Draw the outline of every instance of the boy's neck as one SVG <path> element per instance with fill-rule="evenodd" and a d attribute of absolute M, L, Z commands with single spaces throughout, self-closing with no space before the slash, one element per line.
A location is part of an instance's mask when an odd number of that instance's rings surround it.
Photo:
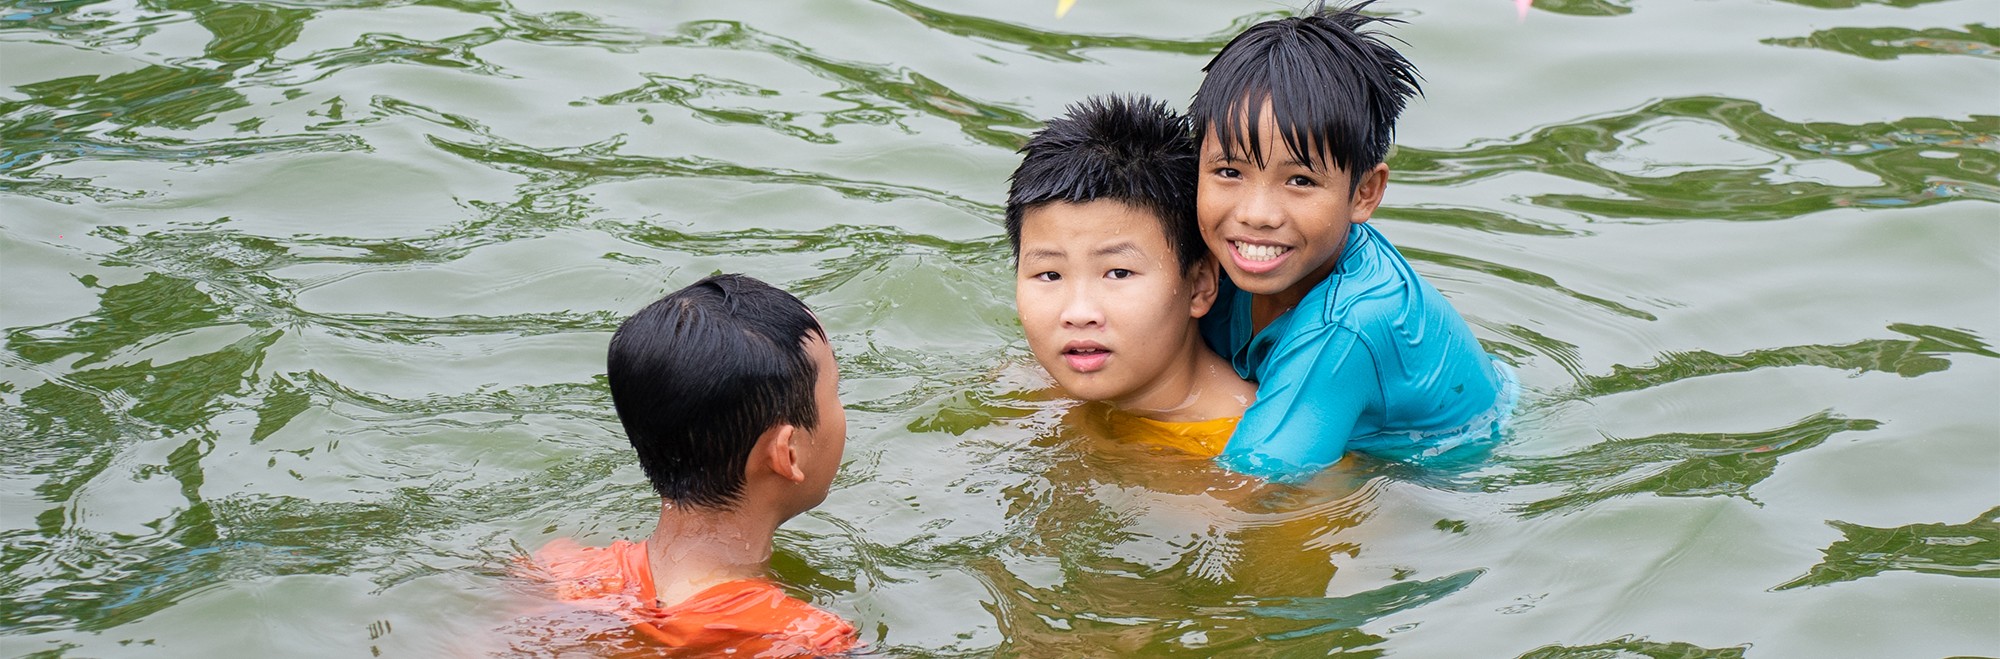
<path fill-rule="evenodd" d="M 1198 330 L 1191 325 L 1179 349 L 1185 356 L 1177 367 L 1171 368 L 1154 384 L 1138 395 L 1113 405 L 1122 412 L 1157 421 L 1170 422 L 1192 422 L 1241 416 L 1255 396 L 1255 385 L 1241 379 L 1224 359 L 1210 350 L 1202 343 Z"/>
<path fill-rule="evenodd" d="M 659 606 L 673 606 L 710 587 L 731 581 L 765 577 L 771 555 L 775 530 L 785 520 L 769 511 L 752 510 L 745 501 L 738 501 L 735 508 L 721 509 L 686 505 L 663 501 L 659 521 L 646 543 L 648 558 Z"/>

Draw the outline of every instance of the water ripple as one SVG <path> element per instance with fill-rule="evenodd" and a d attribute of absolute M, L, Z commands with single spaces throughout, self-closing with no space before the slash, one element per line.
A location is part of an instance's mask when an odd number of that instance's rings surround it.
<path fill-rule="evenodd" d="M 1501 464 L 1511 469 L 1511 473 L 1485 478 L 1488 489 L 1550 484 L 1564 486 L 1564 494 L 1520 506 L 1518 511 L 1529 517 L 1555 513 L 1571 513 L 1610 499 L 1641 493 L 1669 497 L 1733 496 L 1751 500 L 1749 489 L 1773 474 L 1781 457 L 1819 446 L 1832 435 L 1843 432 L 1875 430 L 1882 423 L 1868 419 L 1849 419 L 1824 411 L 1782 427 L 1762 431 L 1735 433 L 1668 433 L 1636 438 L 1609 437 L 1599 444 L 1557 456 L 1502 459 Z"/>
<path fill-rule="evenodd" d="M 1723 542 L 1724 554 L 1675 551 L 1681 566 L 1749 579 L 1695 584 L 1725 607 L 1754 607 L 1768 588 L 1845 602 L 1904 595 L 1925 616 L 1996 575 L 1996 516 L 1905 524 L 1980 468 L 1981 393 L 1999 363 L 1985 322 L 1981 212 L 2000 199 L 2000 116 L 1879 116 L 1848 103 L 1849 123 L 1798 121 L 1766 110 L 1841 96 L 1771 62 L 1854 63 L 1842 76 L 1945 75 L 1995 59 L 1991 21 L 1937 0 L 1783 0 L 1801 7 L 1729 6 L 1789 22 L 1700 36 L 1741 67 L 1633 66 L 1628 110 L 1526 119 L 1541 128 L 1495 141 L 1397 150 L 1396 176 L 1442 199 L 1378 214 L 1424 234 L 1410 259 L 1479 282 L 1471 296 L 1573 299 L 1601 318 L 1538 318 L 1533 308 L 1481 310 L 1484 344 L 1539 384 L 1510 451 L 1454 469 L 1408 469 L 1366 461 L 1302 486 L 1260 486 L 1196 458 L 1157 455 L 1104 437 L 1027 356 L 1009 301 L 1009 251 L 994 222 L 1012 154 L 1052 100 L 1134 80 L 1186 81 L 1226 39 L 1273 9 L 1128 6 L 1200 17 L 1101 23 L 1108 10 L 1041 25 L 905 0 L 869 0 L 819 20 L 761 4 L 568 8 L 493 0 L 16 0 L 0 10 L 0 50 L 40 64 L 10 67 L 0 109 L 0 212 L 7 213 L 5 310 L 37 319 L 0 327 L 0 638 L 54 656 L 238 653 L 308 637 L 279 653 L 430 655 L 488 631 L 509 612 L 507 567 L 537 539 L 642 536 L 656 508 L 620 434 L 603 379 L 580 365 L 636 301 L 589 284 L 626 276 L 639 291 L 714 269 L 759 271 L 806 298 L 835 332 L 853 435 L 832 498 L 779 533 L 772 570 L 799 593 L 856 621 L 883 655 L 1376 655 L 1468 646 L 1450 635 L 1523 593 L 1623 617 L 1675 602 L 1641 599 L 1669 567 L 1635 563 L 1611 527 L 1675 533 L 1660 510 L 1725 509 L 1742 531 L 1706 523 L 1664 543 Z M 1689 241 L 1710 230 L 1768 242 L 1786 291 L 1817 277 L 1860 285 L 1813 291 L 1882 329 L 1839 339 L 1656 351 L 1659 308 L 1701 328 L 1733 320 L 1705 304 L 1703 274 L 1658 306 L 1659 285 L 1590 258 L 1527 270 L 1505 255 L 1539 245 L 1620 253 L 1642 240 Z M 1793 366 L 1841 380 L 1837 392 L 1810 375 L 1784 389 L 1815 400 L 1865 396 L 1868 419 L 1817 403 L 1774 420 L 1765 406 L 1701 410 L 1709 431 L 1607 434 L 1573 412 L 1628 393 L 1715 396 Z M 1809 636 L 1785 616 L 1756 617 L 1722 648 L 1565 628 L 1571 620 L 1521 614 L 1487 653 L 1543 659 L 1612 655 L 1735 657 Z M 1932 441 L 1905 457 L 1928 476 L 1881 501 L 1801 501 L 1788 486 L 1871 472 L 1832 438 L 1873 438 L 1889 422 Z M 1479 46 L 1507 38 L 1471 12 L 1429 11 L 1405 29 L 1438 81 L 1490 73 Z M 1597 29 L 1685 14 L 1630 0 L 1539 0 L 1540 28 Z M 1876 627 L 1866 653 L 1944 655 L 1985 640 Z M 1932 299 L 1848 277 L 1856 250 L 1874 260 L 1943 291 Z M 1520 91 L 1558 108 L 1592 108 L 1574 78 L 1523 76 Z M 598 625 L 566 652 L 638 651 L 615 623 Z M 1786 93 L 1688 97 L 1687 74 L 1739 91 L 1782 75 Z M 1842 208 L 1872 209 L 1748 227 L 1685 223 L 1604 229 L 1597 222 L 1786 220 Z M 1830 227 L 1857 233 L 1818 243 L 1819 264 L 1784 252 L 1796 236 Z M 419 174 L 381 190 L 329 180 L 363 170 Z M 636 154 L 624 136 L 654 138 L 727 150 Z M 230 626 L 248 599 L 272 638 L 245 642 Z M 289 610 L 382 622 L 321 630 Z M 1517 46 L 1565 57 L 1590 40 L 1549 39 Z M 683 213 L 681 201 L 713 192 L 728 214 Z M 1783 534 L 1829 521 L 1837 539 Z M 1619 505 L 1660 497 L 1729 505 Z M 1902 27 L 1840 25 L 1893 13 Z M 1536 564 L 1558 536 L 1567 552 L 1550 566 Z M 1604 352 L 1643 356 L 1628 364 L 1590 363 Z M 424 287 L 477 278 L 465 295 Z M 1775 282 L 1728 281 L 1734 296 Z"/>
<path fill-rule="evenodd" d="M 1570 397 L 1589 398 L 1646 389 L 1695 378 L 1773 368 L 1799 366 L 1815 366 L 1853 372 L 1886 372 L 1909 378 L 1946 370 L 1952 363 L 1945 355 L 1962 354 L 1993 358 L 2000 358 L 1989 346 L 1970 333 L 1961 330 L 1899 323 L 1887 328 L 1912 339 L 1868 339 L 1840 345 L 1805 345 L 1755 350 L 1730 356 L 1707 351 L 1669 352 L 1654 363 L 1640 368 L 1614 364 L 1610 373 L 1599 376 L 1582 376 Z"/>
<path fill-rule="evenodd" d="M 702 156 L 660 157 L 617 154 L 625 140 L 618 138 L 576 147 L 541 149 L 499 141 L 482 144 L 455 141 L 432 135 L 428 141 L 442 151 L 501 170 L 521 174 L 559 188 L 578 189 L 585 185 L 617 180 L 680 177 L 810 186 L 834 191 L 850 199 L 879 202 L 911 198 L 929 200 L 979 217 L 992 218 L 1000 216 L 1000 208 L 994 205 L 974 201 L 939 190 L 874 181 L 844 179 L 830 174 L 780 168 L 758 168 Z"/>
<path fill-rule="evenodd" d="M 930 77 L 909 69 L 835 59 L 820 55 L 802 44 L 731 21 L 702 21 L 682 25 L 673 45 L 759 52 L 776 56 L 812 74 L 843 86 L 843 90 L 822 95 L 852 103 L 854 107 L 825 115 L 828 126 L 852 122 L 880 125 L 888 117 L 900 117 L 911 113 L 943 119 L 958 125 L 967 136 L 981 143 L 1013 150 L 1025 142 L 1026 133 L 1042 125 L 1040 118 L 1002 104 L 979 101 L 953 91 Z"/>
<path fill-rule="evenodd" d="M 1717 97 L 1688 97 L 1655 102 L 1637 110 L 1544 128 L 1507 142 L 1455 150 L 1398 149 L 1390 162 L 1400 180 L 1418 184 L 1455 185 L 1512 172 L 1538 172 L 1596 185 L 1608 192 L 1602 195 L 1544 194 L 1531 199 L 1539 205 L 1605 218 L 1708 219 L 1743 221 L 1784 219 L 1841 207 L 1921 206 L 1963 200 L 2000 202 L 2000 115 L 1978 115 L 1962 120 L 1917 117 L 1871 124 L 1793 123 L 1767 113 L 1757 102 Z M 1697 165 L 1662 175 L 1612 171 L 1592 159 L 1599 154 L 1626 152 L 1636 144 L 1629 134 L 1664 119 L 1695 120 L 1727 130 L 1731 140 L 1772 153 L 1771 162 L 1721 168 Z M 1836 185 L 1816 180 L 1812 170 L 1798 170 L 1795 163 L 1835 162 L 1879 179 L 1878 185 Z"/>
<path fill-rule="evenodd" d="M 955 13 L 924 6 L 908 0 L 872 0 L 877 3 L 900 12 L 928 28 L 963 38 L 1015 46 L 1028 53 L 1054 61 L 1077 62 L 1091 61 L 1081 51 L 1096 49 L 1113 49 L 1180 54 L 1206 57 L 1211 56 L 1236 35 L 1253 24 L 1285 15 L 1285 12 L 1260 12 L 1237 17 L 1229 26 L 1206 35 L 1185 39 L 1162 39 L 1133 36 L 1059 32 L 965 14 Z"/>

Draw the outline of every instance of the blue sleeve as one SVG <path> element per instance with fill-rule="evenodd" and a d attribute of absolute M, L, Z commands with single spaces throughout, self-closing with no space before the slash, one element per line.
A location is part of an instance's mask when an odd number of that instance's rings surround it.
<path fill-rule="evenodd" d="M 1260 378 L 1256 401 L 1247 409 L 1218 462 L 1235 471 L 1272 480 L 1283 480 L 1311 475 L 1340 460 L 1361 415 L 1382 395 L 1372 355 L 1352 331 L 1328 327 L 1319 335 L 1291 343 L 1268 357 Z"/>

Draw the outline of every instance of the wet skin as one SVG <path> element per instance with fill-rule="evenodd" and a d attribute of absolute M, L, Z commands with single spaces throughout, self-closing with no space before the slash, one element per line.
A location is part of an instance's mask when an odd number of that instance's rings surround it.
<path fill-rule="evenodd" d="M 1164 421 L 1195 421 L 1240 415 L 1255 390 L 1201 343 L 1195 320 L 1209 311 L 1215 297 L 1214 263 L 1205 260 L 1184 272 L 1174 257 L 1159 220 L 1152 214 L 1115 201 L 1101 200 L 1080 204 L 1057 202 L 1034 207 L 1024 213 L 1016 283 L 1016 300 L 1024 331 L 1036 359 L 1069 395 L 1087 401 L 1106 401 L 1124 411 Z"/>
<path fill-rule="evenodd" d="M 1322 147 L 1312 160 L 1319 168 L 1309 167 L 1282 142 L 1280 129 L 1267 103 L 1260 109 L 1258 134 L 1264 161 L 1261 165 L 1249 156 L 1247 145 L 1236 145 L 1233 158 L 1225 152 L 1215 130 L 1208 130 L 1201 146 L 1196 212 L 1204 240 L 1236 287 L 1253 295 L 1253 324 L 1259 329 L 1303 299 L 1310 290 L 1334 271 L 1351 227 L 1368 220 L 1383 199 L 1389 170 L 1385 164 L 1376 164 L 1363 175 L 1359 185 L 1350 187 L 1349 172 L 1332 166 L 1328 153 Z"/>

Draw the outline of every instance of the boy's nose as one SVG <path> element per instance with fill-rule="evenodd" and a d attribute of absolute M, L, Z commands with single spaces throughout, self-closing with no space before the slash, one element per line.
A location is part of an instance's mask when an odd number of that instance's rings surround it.
<path fill-rule="evenodd" d="M 1239 222 L 1253 229 L 1271 229 L 1282 225 L 1284 221 L 1281 205 L 1273 198 L 1274 194 L 1257 188 L 1246 193 L 1235 210 L 1235 214 Z"/>
<path fill-rule="evenodd" d="M 1073 290 L 1067 298 L 1061 311 L 1060 320 L 1066 328 L 1079 328 L 1094 327 L 1103 323 L 1103 316 L 1101 308 L 1090 293 L 1084 290 Z"/>

